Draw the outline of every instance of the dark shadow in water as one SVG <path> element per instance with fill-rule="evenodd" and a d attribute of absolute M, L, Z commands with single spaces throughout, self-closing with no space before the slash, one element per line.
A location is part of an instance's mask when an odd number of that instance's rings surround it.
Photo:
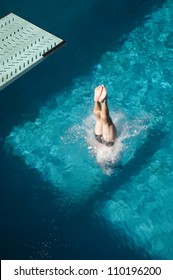
<path fill-rule="evenodd" d="M 55 198 L 61 199 L 61 193 L 48 182 L 44 182 L 37 170 L 28 168 L 20 158 L 13 156 L 10 161 L 6 154 L 2 152 L 1 154 L 3 163 L 1 167 L 0 201 L 0 251 L 0 259 L 39 259 L 45 253 L 44 257 L 48 257 L 46 253 L 50 246 L 50 241 L 52 242 L 58 243 L 60 248 L 58 252 L 61 256 L 61 250 L 63 252 L 62 243 L 65 243 L 63 236 L 63 231 L 66 231 L 67 221 L 64 213 L 60 211 Z M 36 248 L 34 252 L 34 244 Z"/>
<path fill-rule="evenodd" d="M 90 216 L 91 208 L 96 199 L 103 199 L 103 193 L 97 193 L 89 203 L 88 212 L 84 208 L 71 221 L 64 217 L 64 213 L 60 213 L 55 204 L 55 196 L 52 192 L 52 187 L 42 181 L 38 173 L 25 167 L 22 161 L 14 157 L 7 157 L 3 147 L 4 143 L 4 137 L 8 135 L 13 126 L 28 120 L 36 119 L 39 108 L 57 92 L 71 85 L 72 79 L 80 75 L 89 73 L 104 52 L 115 47 L 115 41 L 119 47 L 119 39 L 130 32 L 152 11 L 154 6 L 161 6 L 164 1 L 148 0 L 124 1 L 121 8 L 117 9 L 115 1 L 111 0 L 103 1 L 99 0 L 94 6 L 92 14 L 83 14 L 79 18 L 75 29 L 67 28 L 63 33 L 63 28 L 59 35 L 68 41 L 68 45 L 44 62 L 22 77 L 0 93 L 0 129 L 1 133 L 0 144 L 1 171 L 0 178 L 0 196 L 1 200 L 0 211 L 1 226 L 0 231 L 1 241 L 1 259 L 21 259 L 36 258 L 69 259 L 107 259 L 116 258 L 115 253 L 118 244 L 111 244 L 108 238 L 104 236 L 104 231 L 98 232 L 95 226 L 90 223 Z M 51 3 L 55 5 L 55 1 L 50 1 L 49 7 L 42 5 L 42 1 L 29 1 L 31 6 L 27 7 L 25 1 L 21 1 L 21 6 L 17 7 L 15 1 L 8 1 L 6 8 L 1 8 L 1 14 L 13 11 L 31 21 L 56 34 L 56 29 L 59 25 L 63 26 L 67 20 L 64 16 L 59 22 L 56 16 L 56 10 L 52 8 L 48 16 L 50 21 L 38 17 L 41 5 L 43 11 L 50 10 Z M 156 150 L 159 144 L 156 140 L 156 129 L 153 138 L 150 134 L 147 143 L 137 152 L 136 157 L 127 164 L 116 178 L 111 178 L 109 183 L 110 187 L 109 193 L 118 188 L 128 180 L 134 171 L 138 172 Z M 141 258 L 137 252 L 125 248 L 120 258 Z M 26 14 L 33 4 L 34 9 L 32 17 Z M 107 243 L 108 248 L 104 249 Z M 38 6 L 35 10 L 36 2 Z M 34 249 L 32 244 L 36 244 Z M 105 191 L 105 185 L 102 189 Z M 151 144 L 155 143 L 156 147 Z"/>

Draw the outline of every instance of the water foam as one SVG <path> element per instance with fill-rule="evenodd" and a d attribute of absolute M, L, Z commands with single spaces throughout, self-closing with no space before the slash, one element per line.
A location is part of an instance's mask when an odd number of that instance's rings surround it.
<path fill-rule="evenodd" d="M 118 135 L 115 143 L 113 147 L 108 147 L 96 141 L 94 134 L 95 117 L 92 115 L 85 119 L 84 123 L 86 132 L 86 140 L 88 144 L 88 148 L 91 154 L 95 156 L 98 163 L 102 168 L 105 174 L 110 176 L 114 174 L 117 167 L 119 167 L 120 161 L 122 164 L 126 164 L 122 159 L 123 152 L 129 155 L 129 159 L 133 155 L 129 153 L 130 149 L 129 148 L 133 146 L 133 149 L 135 149 L 133 141 L 134 138 L 138 139 L 138 136 L 142 133 L 143 137 L 146 135 L 147 127 L 146 125 L 142 125 L 143 120 L 134 120 L 129 121 L 125 115 L 121 113 L 110 112 L 111 117 L 117 129 Z"/>

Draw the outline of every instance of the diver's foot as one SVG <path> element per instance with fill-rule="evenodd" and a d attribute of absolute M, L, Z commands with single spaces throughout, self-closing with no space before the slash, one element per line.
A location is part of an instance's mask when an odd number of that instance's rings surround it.
<path fill-rule="evenodd" d="M 100 96 L 98 101 L 102 103 L 103 102 L 107 99 L 107 91 L 104 85 L 102 85 L 102 92 L 101 96 Z"/>
<path fill-rule="evenodd" d="M 94 100 L 95 102 L 99 102 L 99 100 L 102 94 L 103 87 L 101 86 L 99 86 L 95 88 Z"/>

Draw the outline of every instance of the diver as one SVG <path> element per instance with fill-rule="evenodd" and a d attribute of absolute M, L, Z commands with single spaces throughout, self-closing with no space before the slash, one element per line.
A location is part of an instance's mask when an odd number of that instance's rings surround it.
<path fill-rule="evenodd" d="M 98 142 L 105 145 L 109 147 L 113 146 L 115 142 L 117 133 L 117 130 L 115 126 L 112 121 L 111 116 L 110 118 L 109 111 L 107 101 L 107 91 L 104 85 L 102 85 L 95 88 L 94 101 L 95 102 L 94 107 L 94 115 L 96 116 L 95 133 L 95 137 Z"/>

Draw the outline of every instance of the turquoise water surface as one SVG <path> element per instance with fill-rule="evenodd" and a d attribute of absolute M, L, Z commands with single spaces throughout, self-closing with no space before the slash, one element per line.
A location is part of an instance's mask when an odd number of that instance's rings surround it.
<path fill-rule="evenodd" d="M 74 213 L 82 210 L 85 205 L 90 205 L 90 215 L 92 223 L 96 222 L 104 227 L 104 231 L 111 241 L 120 239 L 124 247 L 137 251 L 143 250 L 145 256 L 150 258 L 173 259 L 173 205 L 172 201 L 173 193 L 173 144 L 172 140 L 173 136 L 172 128 L 173 124 L 173 77 L 172 73 L 173 65 L 173 33 L 172 29 L 173 5 L 172 0 L 167 0 L 164 5 L 156 10 L 126 36 L 122 37 L 118 46 L 113 44 L 109 51 L 105 51 L 97 62 L 87 74 L 82 74 L 74 78 L 70 86 L 65 87 L 53 95 L 39 110 L 37 117 L 14 126 L 6 138 L 4 147 L 8 154 L 21 158 L 25 165 L 38 173 L 42 181 L 50 183 L 51 189 L 58 195 L 55 202 L 60 211 L 67 212 L 70 218 Z M 99 145 L 94 138 L 93 93 L 96 86 L 103 83 L 107 87 L 110 112 L 118 130 L 118 138 L 113 149 Z"/>

